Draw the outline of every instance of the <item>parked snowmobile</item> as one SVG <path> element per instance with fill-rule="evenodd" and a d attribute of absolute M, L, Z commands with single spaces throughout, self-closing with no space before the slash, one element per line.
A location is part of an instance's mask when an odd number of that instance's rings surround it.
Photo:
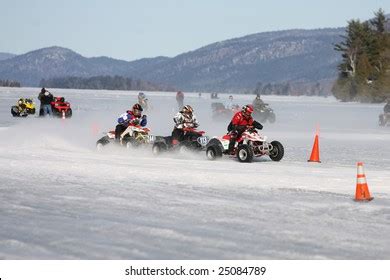
<path fill-rule="evenodd" d="M 204 136 L 205 132 L 197 130 L 194 128 L 184 128 L 185 133 L 184 136 L 184 140 L 173 146 L 173 140 L 172 136 L 162 137 L 156 138 L 152 148 L 153 155 L 158 155 L 164 152 L 171 151 L 171 152 L 180 151 L 204 151 L 209 140 L 209 136 Z"/>
<path fill-rule="evenodd" d="M 254 118 L 258 120 L 259 122 L 263 123 L 267 121 L 271 123 L 274 123 L 276 119 L 276 117 L 274 111 L 269 106 L 269 104 L 265 103 L 261 106 L 258 106 L 254 107 L 254 111 L 253 114 Z"/>
<path fill-rule="evenodd" d="M 25 98 L 20 98 L 17 103 L 16 105 L 11 107 L 11 114 L 15 117 L 25 117 L 29 115 L 30 114 L 35 114 L 36 109 L 35 104 L 32 100 L 33 99 Z"/>
<path fill-rule="evenodd" d="M 390 126 L 390 113 L 384 113 L 379 115 L 379 125 L 382 126 Z"/>
<path fill-rule="evenodd" d="M 274 161 L 279 161 L 283 158 L 284 154 L 284 148 L 281 143 L 277 141 L 267 142 L 267 137 L 259 135 L 256 128 L 250 127 L 242 133 L 241 137 L 238 138 L 235 144 L 233 156 L 237 157 L 240 162 L 251 162 L 253 159 L 253 157 L 258 157 L 262 156 L 267 155 Z M 215 137 L 210 140 L 207 145 L 206 151 L 207 159 L 214 160 L 223 156 L 223 154 L 227 154 L 230 140 L 231 137 L 229 133 L 219 137 Z"/>
<path fill-rule="evenodd" d="M 54 97 L 54 101 L 50 103 L 52 104 L 51 105 L 54 117 L 55 116 L 65 118 L 70 118 L 72 115 L 72 110 L 69 102 L 65 102 L 65 101 L 64 97 Z"/>
<path fill-rule="evenodd" d="M 118 142 L 115 141 L 115 131 L 110 131 L 106 133 L 106 135 L 99 139 L 96 144 L 97 149 L 100 150 L 108 144 L 113 143 L 117 143 L 121 146 L 125 147 L 129 149 L 132 148 L 136 148 L 148 144 L 153 144 L 156 139 L 156 137 L 152 135 L 149 135 L 150 130 L 148 128 L 142 127 L 138 125 L 129 125 L 125 131 L 121 134 Z"/>

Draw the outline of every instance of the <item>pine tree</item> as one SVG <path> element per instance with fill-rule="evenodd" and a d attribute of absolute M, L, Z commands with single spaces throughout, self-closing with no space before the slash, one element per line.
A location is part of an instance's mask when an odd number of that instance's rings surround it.
<path fill-rule="evenodd" d="M 358 20 L 350 20 L 346 29 L 346 35 L 342 37 L 345 40 L 335 46 L 335 50 L 341 52 L 342 56 L 342 62 L 339 66 L 339 77 L 332 89 L 333 94 L 342 101 L 348 101 L 355 100 L 363 102 L 382 102 L 390 88 L 388 87 L 390 76 L 389 72 L 390 66 L 390 36 L 385 27 L 387 21 L 383 10 L 381 8 L 370 22 L 361 22 Z"/>

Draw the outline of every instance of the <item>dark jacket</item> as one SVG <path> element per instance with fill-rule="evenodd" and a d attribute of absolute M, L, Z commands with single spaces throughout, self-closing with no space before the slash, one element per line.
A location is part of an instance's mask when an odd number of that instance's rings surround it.
<path fill-rule="evenodd" d="M 383 111 L 384 109 L 384 113 L 390 113 L 390 102 L 385 105 Z"/>
<path fill-rule="evenodd" d="M 179 91 L 180 92 L 177 92 L 176 96 L 176 100 L 179 101 L 183 101 L 184 100 L 184 96 L 183 92 Z"/>
<path fill-rule="evenodd" d="M 47 95 L 40 93 L 38 97 L 39 101 L 40 99 L 41 105 L 50 105 L 54 100 L 54 98 L 52 94 L 50 93 Z"/>

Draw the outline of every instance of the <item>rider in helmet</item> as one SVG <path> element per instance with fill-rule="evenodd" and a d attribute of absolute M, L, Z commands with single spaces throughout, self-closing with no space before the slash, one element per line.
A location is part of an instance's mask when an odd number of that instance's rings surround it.
<path fill-rule="evenodd" d="M 390 97 L 389 99 L 388 97 L 387 102 L 384 107 L 383 110 L 385 114 L 389 114 L 390 112 Z"/>
<path fill-rule="evenodd" d="M 228 103 L 227 101 L 225 108 L 226 106 L 226 109 L 231 110 L 233 110 L 234 106 L 233 101 L 233 97 L 231 94 L 229 97 Z"/>
<path fill-rule="evenodd" d="M 19 112 L 20 116 L 27 116 L 28 114 L 27 115 L 26 104 L 26 100 L 24 98 L 20 98 L 17 103 L 17 105 Z"/>
<path fill-rule="evenodd" d="M 184 97 L 184 95 L 182 91 L 178 91 L 176 95 L 176 99 L 179 109 L 182 107 L 183 107 Z"/>
<path fill-rule="evenodd" d="M 184 137 L 186 128 L 195 128 L 199 126 L 199 124 L 197 120 L 195 115 L 193 113 L 193 108 L 189 105 L 185 105 L 181 110 L 181 111 L 177 113 L 173 119 L 175 123 L 174 129 L 172 133 L 172 142 L 173 144 L 177 144 L 181 141 L 185 140 Z"/>
<path fill-rule="evenodd" d="M 142 92 L 139 92 L 138 97 L 138 104 L 140 104 L 145 110 L 149 110 L 148 109 L 147 107 L 148 107 L 146 95 Z"/>
<path fill-rule="evenodd" d="M 389 99 L 388 97 L 387 102 L 384 107 L 383 110 L 384 113 L 379 116 L 380 124 L 383 125 L 383 126 L 388 124 L 389 122 L 390 124 L 390 97 Z"/>
<path fill-rule="evenodd" d="M 257 94 L 255 99 L 254 100 L 252 104 L 253 105 L 255 110 L 257 111 L 261 110 L 264 105 L 265 107 L 265 104 L 261 98 L 260 99 L 260 94 Z"/>
<path fill-rule="evenodd" d="M 128 126 L 133 125 L 137 125 L 146 126 L 147 122 L 147 116 L 142 114 L 143 109 L 141 105 L 137 103 L 133 105 L 132 109 L 127 111 L 121 115 L 118 119 L 118 123 L 115 130 L 115 139 L 119 141 L 120 137 L 121 134 L 126 130 Z"/>
<path fill-rule="evenodd" d="M 229 122 L 228 130 L 231 137 L 229 143 L 228 154 L 232 154 L 234 151 L 234 146 L 236 141 L 247 128 L 251 126 L 258 129 L 262 129 L 263 127 L 260 123 L 256 121 L 252 118 L 252 114 L 254 110 L 253 105 L 247 105 L 243 106 L 241 111 L 236 113 L 233 117 L 230 123 Z"/>
<path fill-rule="evenodd" d="M 146 96 L 143 92 L 139 92 L 138 97 L 138 102 L 139 104 L 143 102 L 146 98 Z"/>

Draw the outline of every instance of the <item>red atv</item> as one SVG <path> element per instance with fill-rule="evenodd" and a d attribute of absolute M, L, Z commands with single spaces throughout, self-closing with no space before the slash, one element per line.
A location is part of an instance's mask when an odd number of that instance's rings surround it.
<path fill-rule="evenodd" d="M 254 127 L 248 127 L 236 141 L 233 155 L 237 157 L 240 162 L 251 162 L 253 159 L 253 157 L 259 157 L 264 155 L 268 155 L 273 161 L 279 161 L 283 158 L 284 154 L 284 147 L 280 142 L 276 141 L 268 142 L 266 136 L 261 136 Z M 207 145 L 206 152 L 207 158 L 210 160 L 214 160 L 218 158 L 222 157 L 223 154 L 227 154 L 230 140 L 231 137 L 229 133 L 220 137 L 215 137 L 210 140 Z"/>
<path fill-rule="evenodd" d="M 72 115 L 72 110 L 69 102 L 65 102 L 65 98 L 63 97 L 54 97 L 54 101 L 52 103 L 51 101 L 52 112 L 53 110 L 53 115 L 58 117 L 65 118 L 70 118 Z"/>

